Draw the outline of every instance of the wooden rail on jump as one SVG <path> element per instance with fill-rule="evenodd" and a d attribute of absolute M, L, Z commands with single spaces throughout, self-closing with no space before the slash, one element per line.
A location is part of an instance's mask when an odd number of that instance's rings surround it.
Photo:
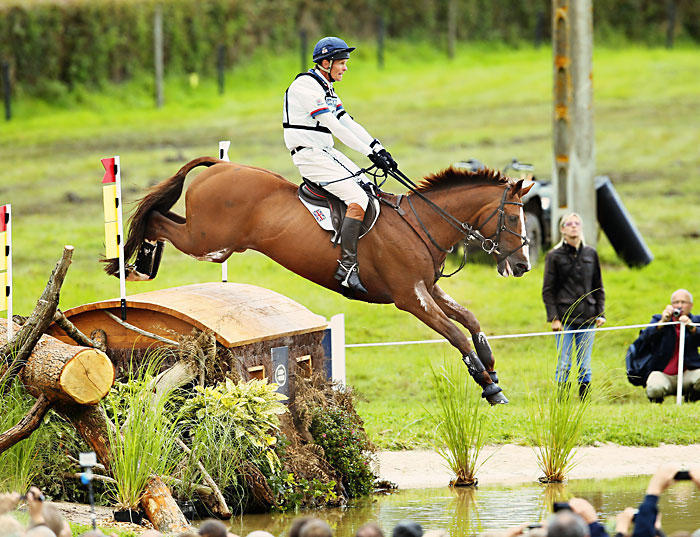
<path fill-rule="evenodd" d="M 271 339 L 323 331 L 329 326 L 326 320 L 285 296 L 270 290 L 251 285 L 227 282 L 212 282 L 175 287 L 127 296 L 127 322 L 135 326 L 166 338 L 176 340 L 178 334 L 189 335 L 194 327 L 200 330 L 213 332 L 218 342 L 226 348 L 237 347 Z M 137 334 L 105 315 L 104 310 L 119 316 L 120 299 L 111 299 L 74 307 L 64 312 L 67 318 L 80 330 L 87 335 L 97 328 L 106 331 L 109 349 L 141 349 L 163 344 L 150 338 Z M 73 343 L 59 327 L 52 325 L 48 331 L 51 335 L 67 343 Z"/>

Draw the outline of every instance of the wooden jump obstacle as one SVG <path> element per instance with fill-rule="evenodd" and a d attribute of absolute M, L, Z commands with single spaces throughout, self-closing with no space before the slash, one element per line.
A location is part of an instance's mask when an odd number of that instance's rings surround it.
<path fill-rule="evenodd" d="M 330 371 L 330 332 L 326 319 L 316 314 L 285 296 L 270 290 L 251 285 L 227 282 L 212 282 L 170 288 L 126 296 L 127 323 L 163 338 L 176 341 L 180 335 L 190 336 L 194 328 L 214 335 L 217 342 L 217 358 L 229 363 L 220 364 L 223 371 L 236 371 L 242 379 L 273 377 L 272 381 L 279 382 L 282 378 L 273 355 L 280 355 L 279 349 L 286 347 L 285 358 L 288 362 L 288 377 L 292 378 L 298 374 L 307 375 L 314 371 Z M 146 350 L 169 345 L 138 333 L 119 323 L 121 301 L 117 298 L 74 307 L 63 313 L 82 332 L 89 336 L 96 328 L 106 332 L 108 353 L 119 371 L 127 367 L 132 356 L 142 356 Z M 49 330 L 49 334 L 64 342 L 75 344 L 55 323 Z"/>

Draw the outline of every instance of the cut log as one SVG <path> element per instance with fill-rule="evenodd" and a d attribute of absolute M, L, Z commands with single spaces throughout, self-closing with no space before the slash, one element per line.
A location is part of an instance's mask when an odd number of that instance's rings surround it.
<path fill-rule="evenodd" d="M 36 344 L 19 376 L 29 392 L 37 398 L 43 394 L 51 402 L 86 404 L 96 404 L 108 393 L 115 380 L 115 370 L 108 356 L 103 352 L 93 348 L 75 346 L 64 343 L 48 335 L 43 335 Z M 7 340 L 7 331 L 4 323 L 0 323 L 0 344 Z"/>
<path fill-rule="evenodd" d="M 158 531 L 162 533 L 172 533 L 190 530 L 191 528 L 171 494 L 169 489 L 159 477 L 155 476 L 149 480 L 142 498 L 141 504 L 148 518 Z"/>

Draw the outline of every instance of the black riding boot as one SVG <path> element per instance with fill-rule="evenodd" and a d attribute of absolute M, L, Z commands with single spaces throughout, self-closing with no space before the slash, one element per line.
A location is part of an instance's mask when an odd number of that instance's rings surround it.
<path fill-rule="evenodd" d="M 342 286 L 347 287 L 356 292 L 367 293 L 366 289 L 363 285 L 359 277 L 358 263 L 357 258 L 357 245 L 361 227 L 362 221 L 355 219 L 346 216 L 341 227 L 341 258 L 339 261 L 339 266 L 335 274 L 335 278 L 340 282 Z"/>

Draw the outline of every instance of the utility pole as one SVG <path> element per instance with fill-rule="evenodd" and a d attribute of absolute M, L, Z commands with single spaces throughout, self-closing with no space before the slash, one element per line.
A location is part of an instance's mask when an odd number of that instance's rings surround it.
<path fill-rule="evenodd" d="M 552 0 L 554 77 L 553 92 L 554 101 L 553 120 L 553 149 L 554 153 L 553 180 L 555 205 L 552 220 L 552 237 L 558 237 L 558 220 L 565 212 L 578 212 L 583 219 L 586 242 L 595 248 L 597 236 L 597 217 L 594 181 L 595 165 L 593 114 L 592 67 L 593 35 L 592 0 Z"/>

